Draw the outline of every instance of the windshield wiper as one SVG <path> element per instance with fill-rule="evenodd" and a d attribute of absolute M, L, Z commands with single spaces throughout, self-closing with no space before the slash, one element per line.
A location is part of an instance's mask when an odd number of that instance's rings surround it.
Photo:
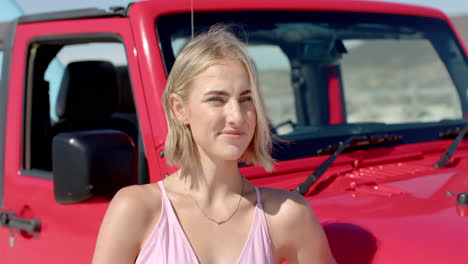
<path fill-rule="evenodd" d="M 459 145 L 464 137 L 468 131 L 468 125 L 467 125 L 459 132 L 457 136 L 444 153 L 440 158 L 438 162 L 434 165 L 434 167 L 439 168 L 443 168 L 453 156 Z"/>
<path fill-rule="evenodd" d="M 318 151 L 319 155 L 320 154 L 326 153 L 333 149 L 333 154 L 311 173 L 306 180 L 297 186 L 294 190 L 295 191 L 303 195 L 307 193 L 312 185 L 318 181 L 318 180 L 336 159 L 345 149 L 357 149 L 365 147 L 378 145 L 383 143 L 401 141 L 403 136 L 397 136 L 385 135 L 383 136 L 374 136 L 370 137 L 364 136 L 352 136 L 348 138 L 343 142 L 341 140 L 336 146 L 331 146 L 325 150 Z"/>

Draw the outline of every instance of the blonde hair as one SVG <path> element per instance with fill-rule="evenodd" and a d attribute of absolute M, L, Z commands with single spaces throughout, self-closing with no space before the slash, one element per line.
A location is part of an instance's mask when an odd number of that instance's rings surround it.
<path fill-rule="evenodd" d="M 168 133 L 165 144 L 165 159 L 168 164 L 177 166 L 184 170 L 189 170 L 199 165 L 200 157 L 192 137 L 191 132 L 176 116 L 171 106 L 170 98 L 173 93 L 177 94 L 185 104 L 189 96 L 191 84 L 194 78 L 211 66 L 227 59 L 240 62 L 245 68 L 248 74 L 256 113 L 256 126 L 252 140 L 239 161 L 264 167 L 266 171 L 272 171 L 273 167 L 271 158 L 272 138 L 266 114 L 263 98 L 259 88 L 256 68 L 247 53 L 245 46 L 234 34 L 229 31 L 227 26 L 215 25 L 208 32 L 201 34 L 190 41 L 179 54 L 168 77 L 162 100 L 168 126 Z"/>

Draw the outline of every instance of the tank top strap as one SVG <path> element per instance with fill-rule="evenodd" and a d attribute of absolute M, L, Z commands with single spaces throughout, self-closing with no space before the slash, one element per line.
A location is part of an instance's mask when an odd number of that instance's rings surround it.
<path fill-rule="evenodd" d="M 163 195 L 164 196 L 166 197 L 167 195 L 167 193 L 163 183 L 161 182 L 163 181 L 158 181 L 158 184 L 160 188 Z"/>
<path fill-rule="evenodd" d="M 158 184 L 162 194 L 162 201 L 161 216 L 159 221 L 156 225 L 147 241 L 145 243 L 136 260 L 135 264 L 147 264 L 152 263 L 157 264 L 184 263 L 192 263 L 197 264 L 199 263 L 195 253 L 178 220 L 173 209 L 166 189 L 162 181 L 159 181 Z"/>
<path fill-rule="evenodd" d="M 162 181 L 159 181 L 158 184 L 160 188 L 162 193 L 162 197 L 163 203 L 165 206 L 165 208 L 168 204 L 166 203 L 170 203 L 170 201 L 168 197 L 167 192 L 164 185 Z"/>
<path fill-rule="evenodd" d="M 250 234 L 243 251 L 237 263 L 238 264 L 263 263 L 267 264 L 273 263 L 271 240 L 269 234 L 268 226 L 266 220 L 266 218 L 261 200 L 261 193 L 260 188 L 255 186 L 257 201 L 255 211 L 256 209 L 254 220 Z"/>
<path fill-rule="evenodd" d="M 177 225 L 180 225 L 174 209 L 170 200 L 163 182 L 161 181 L 158 182 L 158 183 L 162 193 L 162 214 L 166 215 L 168 221 L 177 223 Z"/>
<path fill-rule="evenodd" d="M 257 186 L 253 186 L 255 187 L 256 194 L 256 198 L 257 200 L 256 204 L 259 209 L 263 210 L 263 207 L 261 201 L 261 197 L 260 190 Z"/>
<path fill-rule="evenodd" d="M 181 237 L 185 237 L 182 227 L 181 227 L 175 211 L 170 200 L 163 182 L 159 181 L 158 183 L 162 193 L 162 205 L 161 214 L 162 214 L 168 219 L 166 219 L 171 225 L 175 225 L 177 230 L 177 231 Z"/>

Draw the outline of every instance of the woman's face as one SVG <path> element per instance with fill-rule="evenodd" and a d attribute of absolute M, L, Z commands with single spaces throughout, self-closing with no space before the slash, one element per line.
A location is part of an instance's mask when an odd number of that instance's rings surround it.
<path fill-rule="evenodd" d="M 197 76 L 191 85 L 188 100 L 184 106 L 184 111 L 185 121 L 189 123 L 194 140 L 201 155 L 205 155 L 214 160 L 238 160 L 244 153 L 251 141 L 255 130 L 256 122 L 256 114 L 248 74 L 244 67 L 240 62 L 233 60 L 225 60 L 211 66 Z"/>

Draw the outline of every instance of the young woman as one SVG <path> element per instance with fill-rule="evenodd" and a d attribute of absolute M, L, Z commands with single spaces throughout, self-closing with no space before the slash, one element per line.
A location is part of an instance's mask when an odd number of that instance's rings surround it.
<path fill-rule="evenodd" d="M 272 160 L 270 156 L 271 137 L 254 67 L 242 43 L 235 36 L 224 29 L 218 27 L 191 40 L 177 58 L 168 79 L 163 102 L 169 129 L 165 147 L 166 162 L 181 168 L 161 182 L 152 184 L 127 187 L 119 191 L 113 199 L 102 223 L 97 242 L 93 263 L 204 263 L 281 263 L 286 260 L 290 263 L 335 263 L 322 228 L 308 203 L 302 196 L 288 191 L 256 187 L 241 175 L 238 168 L 238 162 L 242 161 L 262 166 L 267 170 L 272 170 Z"/>

